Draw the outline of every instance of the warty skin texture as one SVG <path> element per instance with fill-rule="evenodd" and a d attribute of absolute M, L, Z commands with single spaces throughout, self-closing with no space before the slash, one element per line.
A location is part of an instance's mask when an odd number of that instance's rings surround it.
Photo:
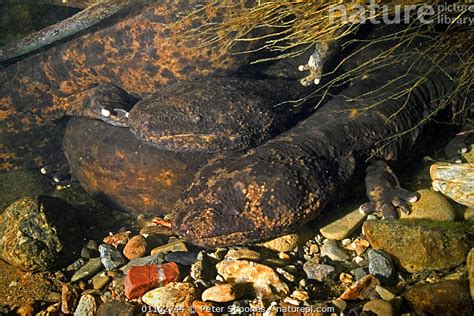
<path fill-rule="evenodd" d="M 380 74 L 369 75 L 365 80 L 356 82 L 295 128 L 238 157 L 221 157 L 201 169 L 196 178 L 174 209 L 173 229 L 182 237 L 200 246 L 214 247 L 256 242 L 291 232 L 316 217 L 337 191 L 342 189 L 352 175 L 357 163 L 362 163 L 369 158 L 395 160 L 412 146 L 422 131 L 429 115 L 438 110 L 449 113 L 445 119 L 452 120 L 454 113 L 461 119 L 466 117 L 469 112 L 465 105 L 472 103 L 474 95 L 463 95 L 439 109 L 441 99 L 450 92 L 453 84 L 449 78 L 443 75 L 431 75 L 428 80 L 412 91 L 409 98 L 383 99 L 386 92 L 396 92 L 398 88 L 389 85 L 378 92 L 381 103 L 375 107 L 367 108 L 372 100 L 357 97 L 387 83 L 400 74 L 395 68 Z M 414 75 L 409 75 L 403 80 L 412 80 Z"/>
<path fill-rule="evenodd" d="M 58 123 L 67 113 L 73 115 L 82 110 L 82 92 L 99 84 L 112 83 L 134 96 L 140 98 L 157 91 L 160 86 L 171 82 L 213 76 L 226 76 L 236 71 L 240 66 L 249 64 L 246 56 L 229 54 L 225 48 L 219 49 L 212 47 L 196 49 L 199 40 L 178 41 L 174 35 L 210 21 L 224 19 L 227 15 L 254 1 L 237 1 L 223 10 L 204 10 L 192 19 L 184 17 L 198 6 L 208 2 L 201 0 L 165 0 L 138 7 L 125 14 L 120 14 L 97 25 L 83 34 L 0 69 L 0 138 L 2 142 L 0 149 L 0 170 L 8 170 L 23 167 L 36 167 L 57 158 L 64 126 Z"/>

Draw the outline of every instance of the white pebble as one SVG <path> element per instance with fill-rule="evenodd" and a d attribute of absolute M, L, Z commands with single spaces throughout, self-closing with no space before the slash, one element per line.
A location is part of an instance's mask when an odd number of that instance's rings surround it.
<path fill-rule="evenodd" d="M 300 304 L 298 300 L 295 299 L 290 297 L 286 297 L 284 300 L 284 302 L 288 303 L 292 305 L 299 306 L 299 304 Z"/>
<path fill-rule="evenodd" d="M 354 262 L 358 264 L 359 264 L 364 261 L 364 258 L 360 256 L 356 256 L 353 260 L 353 262 Z"/>
<path fill-rule="evenodd" d="M 341 241 L 342 245 L 346 247 L 347 246 L 352 242 L 350 238 L 345 238 L 347 239 L 344 239 Z"/>

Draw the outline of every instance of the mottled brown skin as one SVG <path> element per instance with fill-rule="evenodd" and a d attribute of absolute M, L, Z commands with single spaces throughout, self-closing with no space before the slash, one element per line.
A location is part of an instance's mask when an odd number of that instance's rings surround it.
<path fill-rule="evenodd" d="M 95 197 L 110 206 L 133 212 L 154 215 L 163 215 L 169 213 L 179 196 L 192 181 L 198 169 L 207 162 L 209 155 L 204 153 L 178 153 L 160 150 L 149 146 L 136 139 L 129 129 L 115 127 L 100 121 L 81 118 L 72 118 L 68 124 L 64 139 L 63 147 L 74 176 L 78 179 L 83 187 Z"/>
<path fill-rule="evenodd" d="M 427 122 L 426 118 L 435 111 L 439 110 L 440 102 L 453 88 L 451 80 L 443 75 L 431 74 L 428 79 L 412 91 L 408 99 L 405 95 L 396 99 L 385 97 L 403 89 L 403 85 L 389 85 L 392 79 L 402 77 L 398 65 L 398 69 L 385 69 L 353 84 L 296 127 L 256 148 L 238 156 L 219 158 L 201 169 L 194 181 L 173 209 L 173 228 L 179 235 L 195 244 L 208 247 L 225 246 L 260 241 L 293 231 L 316 217 L 335 193 L 342 189 L 352 175 L 356 166 L 369 158 L 394 160 L 413 145 Z M 474 98 L 472 94 L 460 96 L 443 105 L 450 120 L 455 115 L 464 119 Z M 369 197 L 381 207 L 385 202 L 379 199 L 380 195 L 375 194 Z M 403 77 L 402 81 L 407 82 L 419 77 L 415 74 Z M 382 191 L 397 189 L 396 185 L 378 187 Z M 378 103 L 376 107 L 364 108 L 374 102 Z M 377 181 L 369 191 L 377 190 Z M 373 93 L 375 87 L 381 88 Z"/>
<path fill-rule="evenodd" d="M 129 126 L 133 134 L 151 146 L 166 150 L 185 152 L 194 151 L 202 151 L 212 153 L 230 150 L 237 151 L 254 147 L 286 130 L 298 120 L 299 114 L 304 114 L 305 106 L 292 107 L 281 103 L 297 99 L 305 90 L 296 81 L 278 80 L 261 80 L 241 78 L 208 78 L 204 80 L 181 82 L 161 88 L 157 93 L 138 102 L 130 112 L 128 120 Z"/>
<path fill-rule="evenodd" d="M 217 151 L 234 151 L 253 147 L 286 130 L 306 113 L 303 105 L 295 108 L 280 103 L 296 96 L 304 90 L 296 81 L 272 80 L 253 80 L 241 78 L 208 78 L 204 80 L 180 82 L 162 87 L 157 93 L 145 98 L 134 105 L 126 122 L 128 128 L 115 128 L 116 120 L 110 125 L 94 120 L 74 119 L 68 124 L 63 143 L 65 153 L 73 174 L 87 191 L 109 205 L 133 212 L 161 214 L 170 213 L 175 202 L 210 156 L 206 153 Z M 112 85 L 102 84 L 84 92 L 85 96 L 78 99 L 77 107 L 83 109 L 76 114 L 83 116 L 97 116 L 107 122 L 111 117 L 100 117 L 101 108 L 110 110 L 134 103 L 123 90 Z"/>
<path fill-rule="evenodd" d="M 245 55 L 236 56 L 228 53 L 225 49 L 212 47 L 196 49 L 199 40 L 178 41 L 174 35 L 208 21 L 216 21 L 225 17 L 246 4 L 247 1 L 236 1 L 224 10 L 216 10 L 211 6 L 192 19 L 185 16 L 199 5 L 207 2 L 196 0 L 165 0 L 137 8 L 129 13 L 117 16 L 100 24 L 78 37 L 0 69 L 0 137 L 1 141 L 0 154 L 0 170 L 5 170 L 45 163 L 57 156 L 57 150 L 51 151 L 51 148 L 58 148 L 63 126 L 58 126 L 57 121 L 70 111 L 74 113 L 80 109 L 71 108 L 69 101 L 71 97 L 101 83 L 113 83 L 134 96 L 141 97 L 156 92 L 161 85 L 175 81 L 229 74 L 248 62 Z M 58 137 L 45 137 L 49 134 L 58 135 Z"/>

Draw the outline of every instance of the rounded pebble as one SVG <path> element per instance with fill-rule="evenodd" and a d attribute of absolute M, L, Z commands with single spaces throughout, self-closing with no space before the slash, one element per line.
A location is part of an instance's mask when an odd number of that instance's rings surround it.
<path fill-rule="evenodd" d="M 396 276 L 396 272 L 394 264 L 389 254 L 379 250 L 375 250 L 371 249 L 368 254 L 369 262 L 369 272 L 380 280 L 382 284 L 387 285 L 394 285 Z"/>
<path fill-rule="evenodd" d="M 307 275 L 308 279 L 313 279 L 322 282 L 326 280 L 334 273 L 335 269 L 333 266 L 325 264 L 321 264 L 315 263 L 311 261 L 309 261 L 304 264 L 303 269 Z"/>
<path fill-rule="evenodd" d="M 237 291 L 235 286 L 231 284 L 219 284 L 205 290 L 202 294 L 202 300 L 205 301 L 220 302 L 220 303 L 233 301 L 241 297 L 240 291 Z"/>
<path fill-rule="evenodd" d="M 405 214 L 402 212 L 400 217 L 403 219 L 426 219 L 438 221 L 454 221 L 456 218 L 456 212 L 453 206 L 445 196 L 440 193 L 434 191 L 429 189 L 418 190 L 417 193 L 419 197 L 418 201 L 412 204 L 411 210 L 410 214 Z"/>
<path fill-rule="evenodd" d="M 136 235 L 129 239 L 129 240 L 125 246 L 123 251 L 123 255 L 128 259 L 131 260 L 142 257 L 146 254 L 147 250 L 147 244 L 146 240 L 143 236 L 139 235 Z"/>

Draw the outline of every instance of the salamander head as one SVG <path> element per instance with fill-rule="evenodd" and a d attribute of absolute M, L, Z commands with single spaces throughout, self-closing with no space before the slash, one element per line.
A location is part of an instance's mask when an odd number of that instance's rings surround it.
<path fill-rule="evenodd" d="M 122 89 L 112 84 L 104 83 L 91 88 L 87 92 L 88 94 L 85 100 L 87 107 L 84 111 L 84 116 L 101 120 L 109 124 L 120 127 L 128 127 L 129 110 L 138 100 L 134 97 L 130 95 Z"/>
<path fill-rule="evenodd" d="M 223 78 L 210 78 L 203 81 L 180 82 L 162 87 L 157 93 L 137 103 L 130 113 L 129 123 L 131 131 L 140 139 L 155 147 L 162 149 L 182 152 L 191 151 L 217 152 L 224 150 L 239 150 L 260 144 L 270 137 L 270 132 L 278 125 L 275 119 L 275 113 L 270 110 L 272 105 L 261 97 L 246 91 L 241 79 Z"/>
<path fill-rule="evenodd" d="M 226 246 L 240 244 L 258 242 L 292 232 L 316 216 L 320 208 L 320 201 L 296 181 L 295 174 L 285 165 L 280 165 L 276 162 L 262 161 L 254 158 L 254 163 L 249 163 L 251 157 L 247 155 L 242 158 L 233 158 L 223 159 L 207 166 L 202 169 L 184 196 L 175 206 L 173 213 L 173 230 L 183 238 L 197 245 L 208 247 Z"/>

